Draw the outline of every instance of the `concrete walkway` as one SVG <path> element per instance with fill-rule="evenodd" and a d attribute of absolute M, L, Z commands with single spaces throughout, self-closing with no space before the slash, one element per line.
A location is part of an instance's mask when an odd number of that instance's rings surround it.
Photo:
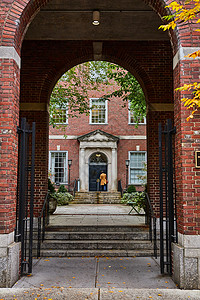
<path fill-rule="evenodd" d="M 35 288 L 43 287 L 50 288 L 56 286 L 68 288 L 81 288 L 85 287 L 90 288 L 134 288 L 138 289 L 147 288 L 145 289 L 156 288 L 164 289 L 171 288 L 176 289 L 177 287 L 169 276 L 164 276 L 160 275 L 159 265 L 151 258 L 140 257 L 124 258 L 114 258 L 104 257 L 100 258 L 74 257 L 69 258 L 65 257 L 59 258 L 54 257 L 48 258 L 34 259 L 33 275 L 29 276 L 24 276 L 16 283 L 14 287 L 21 288 L 26 288 L 30 287 Z"/>
<path fill-rule="evenodd" d="M 163 300 L 196 300 L 200 299 L 200 295 L 199 291 L 191 291 L 168 289 L 126 289 L 122 288 L 118 289 L 113 289 L 81 288 L 61 288 L 63 287 L 46 288 L 40 287 L 42 288 L 26 289 L 0 289 L 0 294 L 1 300 L 44 300 L 42 299 L 51 300 Z"/>
<path fill-rule="evenodd" d="M 160 275 L 159 265 L 153 258 L 147 257 L 125 257 L 121 258 L 101 257 L 97 258 L 85 257 L 48 257 L 48 258 L 33 259 L 33 274 L 23 277 L 10 289 L 0 289 L 0 300 L 22 300 L 29 299 L 37 300 L 41 299 L 54 300 L 84 300 L 88 299 L 93 300 L 116 300 L 114 299 L 133 300 L 137 299 L 144 300 L 150 299 L 181 300 L 189 299 L 195 300 L 200 299 L 200 291 L 183 291 L 179 290 L 169 275 Z M 71 205 L 64 207 L 58 207 L 55 214 L 50 219 L 50 224 L 58 226 L 71 225 L 144 225 L 144 216 L 128 215 L 130 207 L 119 205 Z"/>
<path fill-rule="evenodd" d="M 129 225 L 144 225 L 145 220 L 144 215 L 138 215 L 133 211 L 130 216 L 128 214 L 132 207 L 123 205 L 117 204 L 119 205 L 91 204 L 82 205 L 80 204 L 69 204 L 71 205 L 57 207 L 57 208 L 54 214 L 50 216 L 50 225 L 55 226 L 60 226 L 64 225 L 66 226 L 71 225 L 69 226 L 78 225 L 93 225 L 97 226 L 100 225 Z"/>
<path fill-rule="evenodd" d="M 182 300 L 189 299 L 195 300 L 200 299 L 200 291 L 185 291 L 179 290 L 170 277 L 166 275 L 161 277 L 159 267 L 155 260 L 151 258 L 96 258 L 78 258 L 50 258 L 34 259 L 34 270 L 32 275 L 22 277 L 15 285 L 12 289 L 0 289 L 0 298 L 7 300 L 22 300 L 27 299 L 38 300 L 42 299 L 55 300 L 118 300 L 136 300 L 134 299 L 144 300 L 151 299 L 156 300 L 160 299 L 171 300 Z"/>

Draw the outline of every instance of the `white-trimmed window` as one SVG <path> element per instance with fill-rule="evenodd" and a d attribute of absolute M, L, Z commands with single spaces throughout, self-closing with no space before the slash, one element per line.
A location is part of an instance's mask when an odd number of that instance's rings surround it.
<path fill-rule="evenodd" d="M 137 176 L 144 176 L 146 175 L 146 171 L 144 169 L 146 161 L 146 151 L 130 151 L 129 154 L 130 165 L 129 166 L 129 184 L 139 185 L 143 183 L 143 181 Z"/>
<path fill-rule="evenodd" d="M 66 151 L 50 151 L 49 156 L 49 168 L 51 179 L 53 182 L 58 183 L 67 184 L 68 180 L 67 173 L 68 175 L 68 152 Z"/>
<path fill-rule="evenodd" d="M 68 106 L 67 104 L 63 106 L 62 107 L 58 106 L 55 108 L 56 114 L 53 114 L 53 117 L 55 124 L 68 124 Z"/>
<path fill-rule="evenodd" d="M 90 108 L 91 106 L 90 113 L 90 124 L 106 124 L 107 122 L 107 100 L 106 100 L 99 98 L 91 98 L 90 101 Z"/>
<path fill-rule="evenodd" d="M 136 121 L 134 116 L 134 112 L 130 110 L 130 103 L 129 101 L 128 108 L 128 124 L 136 124 Z M 146 117 L 145 117 L 141 119 L 140 119 L 138 124 L 146 124 Z"/>

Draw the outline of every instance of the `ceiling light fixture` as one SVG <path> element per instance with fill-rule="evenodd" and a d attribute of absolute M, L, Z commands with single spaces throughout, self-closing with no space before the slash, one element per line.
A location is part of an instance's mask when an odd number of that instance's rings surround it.
<path fill-rule="evenodd" d="M 93 11 L 93 19 L 92 24 L 96 26 L 100 24 L 100 12 L 98 11 Z"/>

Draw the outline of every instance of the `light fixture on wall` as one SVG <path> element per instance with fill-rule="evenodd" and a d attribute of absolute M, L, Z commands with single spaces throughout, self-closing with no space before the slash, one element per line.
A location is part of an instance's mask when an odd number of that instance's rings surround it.
<path fill-rule="evenodd" d="M 96 10 L 94 11 L 93 12 L 93 17 L 92 24 L 96 26 L 100 24 L 100 12 Z"/>
<path fill-rule="evenodd" d="M 130 162 L 131 161 L 127 159 L 126 161 L 125 159 L 126 167 L 126 191 L 128 187 L 128 169 Z"/>
<path fill-rule="evenodd" d="M 68 190 L 70 193 L 70 173 L 72 162 L 72 160 L 70 159 L 68 159 L 68 168 L 69 166 L 68 173 Z"/>

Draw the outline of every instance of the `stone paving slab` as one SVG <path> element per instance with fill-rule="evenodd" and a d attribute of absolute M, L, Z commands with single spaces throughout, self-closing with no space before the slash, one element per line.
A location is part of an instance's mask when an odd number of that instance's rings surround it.
<path fill-rule="evenodd" d="M 104 288 L 109 288 L 114 287 L 114 289 L 119 288 L 133 288 L 140 289 L 144 288 L 148 289 L 155 288 L 166 289 L 171 288 L 176 289 L 177 287 L 170 277 L 168 275 L 164 276 L 160 274 L 160 271 L 158 265 L 153 258 L 145 257 L 136 257 L 134 258 L 100 258 L 98 268 L 98 282 L 97 287 Z"/>
<path fill-rule="evenodd" d="M 105 289 L 100 289 L 100 294 L 99 299 L 102 300 L 159 300 L 163 299 L 168 300 L 185 300 L 187 299 L 192 300 L 196 300 L 200 299 L 200 292 L 196 290 L 196 291 L 181 290 L 175 289 L 177 290 L 171 289 L 139 289 L 118 289 L 114 290 L 110 289 L 111 290 Z"/>
<path fill-rule="evenodd" d="M 91 225 L 97 226 L 104 225 L 110 226 L 113 225 L 143 225 L 145 220 L 144 216 L 133 213 L 129 216 L 128 214 L 131 208 L 128 206 L 119 204 L 117 205 L 107 205 L 103 204 L 93 205 L 88 204 L 84 205 L 78 204 L 69 204 L 71 205 L 57 207 L 57 208 L 54 214 L 50 216 L 50 225 L 55 226 L 68 226 L 75 225 L 73 226 L 80 225 L 84 226 Z"/>
<path fill-rule="evenodd" d="M 162 300 L 160 299 L 169 300 L 196 300 L 200 299 L 200 292 L 196 290 L 188 291 L 190 290 L 158 289 L 115 289 L 117 290 L 109 289 L 99 289 L 95 288 L 91 289 L 87 288 L 61 288 L 56 287 L 52 288 L 21 289 L 14 289 L 0 288 L 0 299 L 3 300 L 44 300 L 42 299 L 51 300 Z"/>
<path fill-rule="evenodd" d="M 26 299 L 35 300 L 44 300 L 42 299 L 51 300 L 87 300 L 85 299 L 92 300 L 97 300 L 99 299 L 98 294 L 99 293 L 98 289 L 80 288 L 71 288 L 67 289 L 61 288 L 54 287 L 56 288 L 50 288 L 22 289 L 9 289 L 3 288 L 5 289 L 0 289 L 0 299 L 3 300 L 28 300 Z"/>
<path fill-rule="evenodd" d="M 155 260 L 149 257 L 136 257 L 122 258 L 102 257 L 98 258 L 84 257 L 55 257 L 48 258 L 34 259 L 33 274 L 30 276 L 23 276 L 14 286 L 14 288 L 41 288 L 39 287 L 51 288 L 55 286 L 67 288 L 71 287 L 74 288 L 114 288 L 112 289 L 120 288 L 135 288 L 139 289 L 146 288 L 171 288 L 175 289 L 177 288 L 169 275 L 164 276 L 160 275 L 159 267 Z"/>

